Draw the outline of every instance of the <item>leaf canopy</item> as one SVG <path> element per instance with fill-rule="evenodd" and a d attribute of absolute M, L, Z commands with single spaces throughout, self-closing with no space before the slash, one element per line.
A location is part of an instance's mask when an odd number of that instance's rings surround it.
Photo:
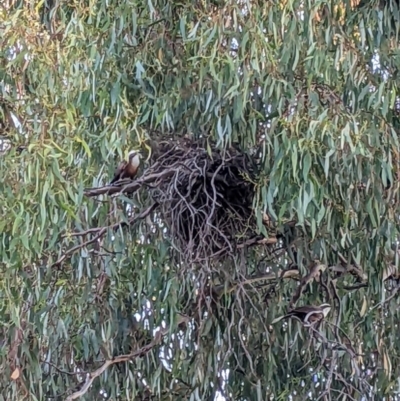
<path fill-rule="evenodd" d="M 316 399 L 367 399 L 396 397 L 399 373 L 398 310 L 399 101 L 399 4 L 395 2 L 314 1 L 207 1 L 186 2 L 159 0 L 39 2 L 6 0 L 0 7 L 0 256 L 0 335 L 1 399 L 179 399 L 215 399 L 218 394 L 233 400 L 302 399 L 309 394 Z M 240 149 L 257 167 L 255 176 L 243 176 L 253 187 L 251 207 L 257 241 L 238 246 L 226 258 L 195 263 L 180 257 L 169 225 L 145 188 L 130 194 L 88 196 L 87 188 L 106 187 L 118 161 L 132 148 L 146 147 L 149 140 L 177 142 L 188 139 L 202 142 L 209 157 L 217 150 Z M 293 319 L 272 326 L 271 321 L 296 305 L 318 305 L 327 302 L 333 307 L 320 327 L 306 327 Z M 238 232 L 234 244 L 240 244 L 241 236 Z"/>

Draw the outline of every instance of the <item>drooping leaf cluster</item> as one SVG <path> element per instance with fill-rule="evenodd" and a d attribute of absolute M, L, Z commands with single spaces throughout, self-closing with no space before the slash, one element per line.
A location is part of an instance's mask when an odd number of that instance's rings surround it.
<path fill-rule="evenodd" d="M 222 393 L 227 399 L 303 398 L 309 393 L 326 399 L 347 396 L 357 399 L 395 394 L 398 374 L 398 275 L 399 129 L 399 6 L 396 2 L 230 1 L 67 1 L 8 1 L 0 5 L 0 332 L 1 397 L 6 400 L 27 398 L 100 399 L 100 391 L 112 399 L 208 399 Z M 190 260 L 198 242 L 216 229 L 204 213 L 202 236 L 191 228 L 186 258 L 175 258 L 182 253 L 170 223 L 193 218 L 184 185 L 189 182 L 198 194 L 197 213 L 214 211 L 213 204 L 225 205 L 230 200 L 212 199 L 197 179 L 214 172 L 216 153 L 231 156 L 235 151 L 255 164 L 254 175 L 241 174 L 243 184 L 221 193 L 246 201 L 246 208 L 236 207 L 217 221 L 226 228 L 238 227 L 232 250 L 222 259 Z M 105 188 L 117 163 L 131 148 L 142 148 L 161 138 L 177 143 L 183 138 L 203 142 L 203 149 L 182 162 L 173 187 L 170 180 L 131 193 L 99 191 L 96 196 L 88 196 L 87 188 Z M 271 326 L 273 319 L 296 305 L 326 303 L 333 307 L 317 331 L 291 320 Z M 258 241 L 246 242 L 237 221 L 249 220 Z M 157 189 L 164 204 L 171 204 L 169 222 L 155 205 Z M 151 159 L 141 165 L 142 183 L 151 173 Z M 183 197 L 174 199 L 172 189 L 178 188 Z M 201 160 L 198 176 L 193 175 Z"/>

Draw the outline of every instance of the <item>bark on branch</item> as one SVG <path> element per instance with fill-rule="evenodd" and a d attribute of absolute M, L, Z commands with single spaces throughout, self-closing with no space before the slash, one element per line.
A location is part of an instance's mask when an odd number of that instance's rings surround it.
<path fill-rule="evenodd" d="M 142 186 L 152 184 L 160 180 L 163 180 L 172 176 L 175 174 L 176 170 L 172 168 L 159 172 L 160 173 L 149 174 L 137 179 L 134 181 L 127 180 L 127 182 L 124 186 L 123 182 L 118 185 L 108 185 L 103 187 L 93 188 L 89 188 L 85 189 L 84 194 L 89 197 L 92 197 L 105 194 L 108 195 L 112 195 L 117 193 L 134 192 L 141 188 Z"/>
<path fill-rule="evenodd" d="M 97 233 L 93 238 L 71 248 L 64 253 L 52 266 L 53 267 L 59 266 L 68 256 L 85 247 L 95 242 L 99 239 L 110 229 L 115 230 L 121 227 L 134 224 L 136 222 L 145 218 L 158 206 L 157 203 L 153 203 L 152 205 L 142 212 L 134 216 L 129 219 L 128 223 L 124 222 L 120 222 L 110 226 L 102 227 L 88 230 L 83 232 L 70 234 L 73 236 L 83 236 L 90 233 L 97 232 Z"/>
<path fill-rule="evenodd" d="M 99 368 L 92 372 L 88 373 L 85 381 L 81 388 L 77 391 L 68 396 L 64 401 L 72 401 L 81 397 L 88 391 L 94 380 L 94 379 L 98 377 L 103 373 L 111 366 L 118 363 L 130 361 L 136 358 L 142 357 L 152 350 L 155 347 L 160 344 L 164 336 L 165 336 L 169 333 L 170 329 L 169 328 L 161 329 L 156 334 L 154 340 L 145 346 L 129 354 L 121 355 L 109 360 L 106 360 Z M 179 314 L 177 316 L 177 325 L 189 321 L 189 317 Z"/>

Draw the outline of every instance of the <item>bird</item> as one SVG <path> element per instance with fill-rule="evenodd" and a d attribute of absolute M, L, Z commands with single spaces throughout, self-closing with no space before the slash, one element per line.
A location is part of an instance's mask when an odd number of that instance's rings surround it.
<path fill-rule="evenodd" d="M 118 166 L 115 171 L 114 176 L 109 185 L 111 185 L 120 180 L 125 178 L 134 179 L 137 174 L 139 168 L 141 156 L 140 152 L 136 151 L 137 150 L 133 150 L 129 152 L 127 161 L 125 160 L 121 162 Z"/>
<path fill-rule="evenodd" d="M 274 324 L 282 320 L 290 317 L 294 317 L 305 325 L 308 326 L 321 321 L 326 317 L 331 309 L 331 305 L 324 303 L 318 306 L 308 305 L 298 307 L 291 310 L 285 315 L 277 318 L 270 324 Z"/>

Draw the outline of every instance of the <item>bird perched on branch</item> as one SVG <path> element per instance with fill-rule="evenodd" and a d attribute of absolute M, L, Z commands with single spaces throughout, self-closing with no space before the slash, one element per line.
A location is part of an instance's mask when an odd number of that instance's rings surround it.
<path fill-rule="evenodd" d="M 126 178 L 133 179 L 137 174 L 139 168 L 141 156 L 140 152 L 136 151 L 137 150 L 133 150 L 129 152 L 127 161 L 125 160 L 120 163 L 116 169 L 114 175 L 113 179 L 110 181 L 110 185 L 122 179 Z"/>
<path fill-rule="evenodd" d="M 286 319 L 290 317 L 294 317 L 305 325 L 309 326 L 314 323 L 322 321 L 328 314 L 331 308 L 329 304 L 325 303 L 318 306 L 307 305 L 298 307 L 291 310 L 285 315 L 277 318 L 270 324 L 274 324 L 281 320 Z"/>

